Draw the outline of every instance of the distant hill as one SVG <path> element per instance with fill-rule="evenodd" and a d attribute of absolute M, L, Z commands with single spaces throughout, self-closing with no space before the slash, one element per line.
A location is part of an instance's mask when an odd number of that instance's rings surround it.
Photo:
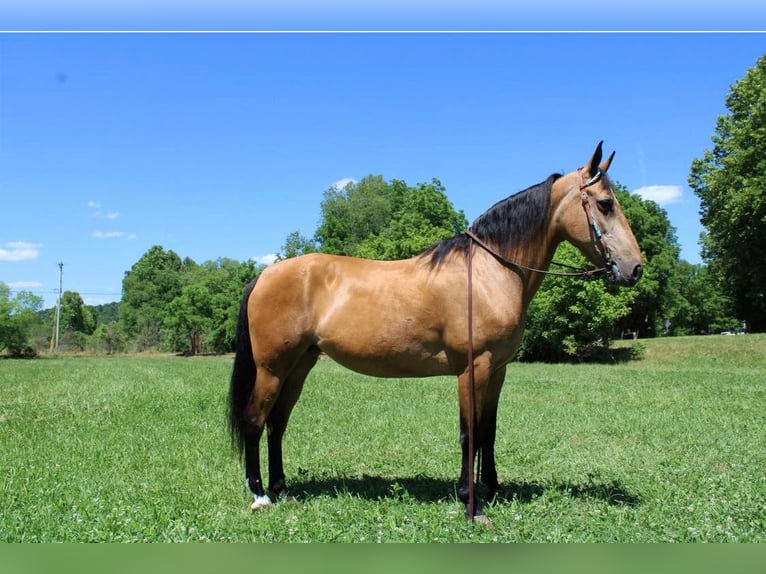
<path fill-rule="evenodd" d="M 103 324 L 107 324 L 115 322 L 119 320 L 119 312 L 120 302 L 110 302 L 110 303 L 92 306 L 86 305 L 92 312 L 96 320 L 96 326 Z M 55 319 L 56 308 L 52 307 L 41 311 L 40 310 L 39 315 L 46 324 L 52 324 Z"/>

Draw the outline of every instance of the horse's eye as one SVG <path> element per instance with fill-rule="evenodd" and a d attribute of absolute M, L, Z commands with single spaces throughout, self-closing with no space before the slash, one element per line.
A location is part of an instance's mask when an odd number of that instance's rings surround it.
<path fill-rule="evenodd" d="M 597 201 L 598 207 L 604 214 L 608 214 L 612 212 L 614 207 L 614 201 L 610 198 L 604 198 L 606 199 L 601 199 Z"/>

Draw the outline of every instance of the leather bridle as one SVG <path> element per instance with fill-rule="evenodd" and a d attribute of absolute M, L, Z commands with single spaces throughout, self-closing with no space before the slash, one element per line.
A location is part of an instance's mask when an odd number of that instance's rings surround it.
<path fill-rule="evenodd" d="M 585 171 L 582 167 L 579 171 L 579 189 L 582 203 L 588 223 L 600 247 L 604 263 L 604 267 L 596 268 L 580 268 L 553 260 L 550 264 L 574 270 L 570 272 L 560 272 L 534 268 L 509 260 L 482 240 L 470 229 L 466 230 L 465 234 L 469 239 L 469 245 L 468 252 L 470 257 L 474 242 L 505 266 L 540 274 L 571 277 L 590 277 L 605 273 L 610 277 L 612 276 L 612 262 L 611 253 L 605 237 L 598 224 L 593 214 L 591 199 L 587 192 L 587 188 L 601 180 L 603 173 L 599 168 L 596 174 L 585 182 Z"/>

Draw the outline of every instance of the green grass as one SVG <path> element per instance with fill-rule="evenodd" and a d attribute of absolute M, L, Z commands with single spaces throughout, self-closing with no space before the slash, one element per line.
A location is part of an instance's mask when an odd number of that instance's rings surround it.
<path fill-rule="evenodd" d="M 613 365 L 570 365 L 514 364 L 509 367 L 499 413 L 497 449 L 498 471 L 504 491 L 487 509 L 493 529 L 467 523 L 454 493 L 459 464 L 456 391 L 454 379 L 381 380 L 362 377 L 322 360 L 310 376 L 285 437 L 285 466 L 294 500 L 253 515 L 240 464 L 230 447 L 225 417 L 231 358 L 120 357 L 102 358 L 64 358 L 0 362 L 0 541 L 419 541 L 618 541 L 622 542 L 701 541 L 766 542 L 766 336 L 739 337 L 674 338 L 640 342 L 647 347 L 642 360 Z"/>

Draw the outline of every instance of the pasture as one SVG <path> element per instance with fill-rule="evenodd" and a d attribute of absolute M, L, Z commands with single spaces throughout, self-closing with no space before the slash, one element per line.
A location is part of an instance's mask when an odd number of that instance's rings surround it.
<path fill-rule="evenodd" d="M 455 493 L 459 464 L 456 382 L 453 378 L 382 380 L 358 375 L 322 360 L 310 375 L 285 436 L 285 467 L 292 499 L 255 514 L 250 511 L 243 470 L 230 445 L 225 411 L 232 357 L 184 358 L 158 356 L 77 357 L 0 362 L 0 542 L 62 541 L 416 542 L 505 541 L 680 542 L 711 541 L 766 542 L 766 336 L 673 338 L 646 341 L 643 359 L 611 365 L 510 364 L 498 417 L 497 465 L 503 493 L 485 509 L 495 526 L 487 528 L 467 522 Z"/>

